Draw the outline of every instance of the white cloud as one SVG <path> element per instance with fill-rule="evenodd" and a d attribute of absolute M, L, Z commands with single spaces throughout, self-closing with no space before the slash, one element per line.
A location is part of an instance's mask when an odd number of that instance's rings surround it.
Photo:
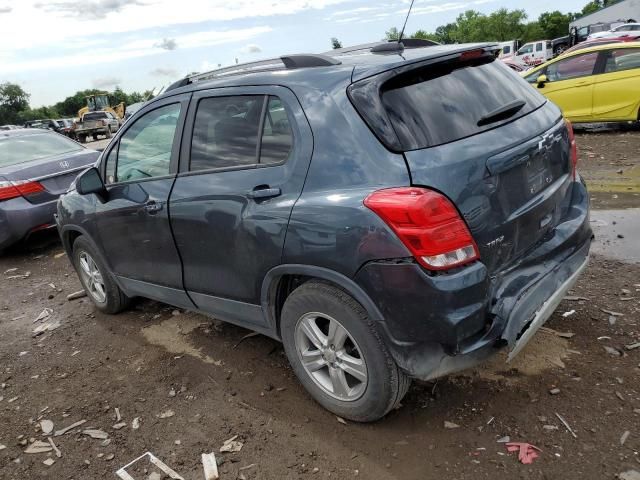
<path fill-rule="evenodd" d="M 103 77 L 92 79 L 92 84 L 95 88 L 104 89 L 108 89 L 122 83 L 122 79 L 118 77 L 110 76 Z"/>
<path fill-rule="evenodd" d="M 160 42 L 154 44 L 154 47 L 160 48 L 166 50 L 175 50 L 177 47 L 177 43 L 175 39 L 169 38 L 165 38 Z"/>
<path fill-rule="evenodd" d="M 138 0 L 84 0 L 79 4 L 76 0 L 68 1 L 70 0 L 63 1 L 43 3 L 38 2 L 33 5 L 37 8 L 41 8 L 48 13 L 60 13 L 65 16 L 76 17 L 87 19 L 103 19 L 112 13 L 120 13 L 125 7 L 136 5 L 141 6 L 146 5 Z"/>
<path fill-rule="evenodd" d="M 9 13 L 13 10 L 13 8 L 9 6 L 4 6 L 0 7 L 0 14 L 4 14 Z"/>
<path fill-rule="evenodd" d="M 253 44 L 248 44 L 241 49 L 240 48 L 240 53 L 247 54 L 253 54 L 262 52 L 262 50 L 259 45 Z"/>
<path fill-rule="evenodd" d="M 153 76 L 179 77 L 179 73 L 176 69 L 172 68 L 159 67 L 154 69 L 149 72 L 152 76 Z"/>

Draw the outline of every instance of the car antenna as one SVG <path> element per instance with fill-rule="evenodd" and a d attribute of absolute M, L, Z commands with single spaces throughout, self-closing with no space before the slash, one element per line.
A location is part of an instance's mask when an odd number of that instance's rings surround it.
<path fill-rule="evenodd" d="M 402 29 L 398 38 L 398 42 L 396 43 L 400 44 L 402 40 L 406 26 L 407 22 L 411 12 L 414 2 L 414 0 L 411 0 L 411 3 Z"/>

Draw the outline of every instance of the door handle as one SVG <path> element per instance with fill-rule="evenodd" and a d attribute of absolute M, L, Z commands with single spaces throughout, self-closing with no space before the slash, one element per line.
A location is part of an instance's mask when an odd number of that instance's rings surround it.
<path fill-rule="evenodd" d="M 271 188 L 268 186 L 259 186 L 248 192 L 247 195 L 249 198 L 256 199 L 264 199 L 276 197 L 281 195 L 281 191 L 280 188 Z"/>
<path fill-rule="evenodd" d="M 154 201 L 150 201 L 146 203 L 144 207 L 146 211 L 150 214 L 154 214 L 162 210 L 162 203 L 159 203 Z"/>

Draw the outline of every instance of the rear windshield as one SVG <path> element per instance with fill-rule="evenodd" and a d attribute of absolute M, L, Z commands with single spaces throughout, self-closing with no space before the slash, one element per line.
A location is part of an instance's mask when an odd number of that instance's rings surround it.
<path fill-rule="evenodd" d="M 86 120 L 92 120 L 103 119 L 107 118 L 107 117 L 106 113 L 102 112 L 96 112 L 94 113 L 88 113 L 84 115 L 83 119 Z"/>
<path fill-rule="evenodd" d="M 23 163 L 47 157 L 78 151 L 84 149 L 79 144 L 60 135 L 53 133 L 43 133 L 8 137 L 4 139 L 0 139 L 0 167 Z"/>
<path fill-rule="evenodd" d="M 453 62 L 429 66 L 392 79 L 383 86 L 382 93 L 383 104 L 404 150 L 414 150 L 447 143 L 480 133 L 526 115 L 544 103 L 544 98 L 501 61 L 483 59 L 470 63 Z M 487 115 L 523 101 L 523 106 L 509 117 L 497 116 L 495 121 L 487 122 Z"/>

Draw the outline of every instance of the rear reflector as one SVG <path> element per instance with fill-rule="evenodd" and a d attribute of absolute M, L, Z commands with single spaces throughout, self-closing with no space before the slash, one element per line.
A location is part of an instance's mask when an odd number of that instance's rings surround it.
<path fill-rule="evenodd" d="M 379 190 L 371 194 L 364 200 L 364 204 L 388 224 L 421 265 L 432 270 L 443 270 L 469 263 L 479 258 L 478 249 L 464 221 L 450 201 L 444 196 L 434 191 L 422 188 L 410 187 L 401 187 Z"/>
<path fill-rule="evenodd" d="M 572 125 L 570 121 L 565 119 L 565 121 L 568 133 L 568 137 L 570 145 L 570 159 L 573 179 L 575 180 L 576 176 L 578 157 L 577 145 L 576 142 L 574 132 Z"/>
<path fill-rule="evenodd" d="M 10 181 L 0 180 L 0 201 L 38 193 L 44 191 L 44 187 L 39 182 L 26 180 L 16 181 Z"/>

